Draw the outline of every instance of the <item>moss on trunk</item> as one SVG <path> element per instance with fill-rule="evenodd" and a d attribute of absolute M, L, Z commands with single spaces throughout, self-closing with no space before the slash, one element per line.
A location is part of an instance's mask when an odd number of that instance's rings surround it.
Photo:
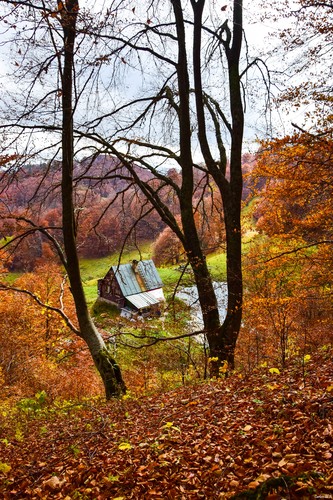
<path fill-rule="evenodd" d="M 126 386 L 122 378 L 120 369 L 118 365 L 106 347 L 99 351 L 97 355 L 94 356 L 94 361 L 104 383 L 106 399 L 108 400 L 114 397 L 118 397 L 126 393 Z"/>

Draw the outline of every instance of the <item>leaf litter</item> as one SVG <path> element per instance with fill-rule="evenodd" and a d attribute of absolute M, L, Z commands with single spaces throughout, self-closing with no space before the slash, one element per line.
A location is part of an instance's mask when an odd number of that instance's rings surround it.
<path fill-rule="evenodd" d="M 330 353 L 323 356 L 313 356 L 307 366 L 306 376 L 296 364 L 278 373 L 267 369 L 260 369 L 241 379 L 237 374 L 218 381 L 207 381 L 194 386 L 185 386 L 166 393 L 147 397 L 81 404 L 75 411 L 75 404 L 70 411 L 30 417 L 20 424 L 20 438 L 6 425 L 6 416 L 1 416 L 0 445 L 0 498 L 7 499 L 117 499 L 166 499 L 297 498 L 333 498 L 333 396 L 330 390 L 333 380 L 333 368 Z"/>

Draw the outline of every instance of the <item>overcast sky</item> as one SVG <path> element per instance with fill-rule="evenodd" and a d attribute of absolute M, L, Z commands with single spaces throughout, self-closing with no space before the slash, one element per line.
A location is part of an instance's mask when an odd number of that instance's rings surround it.
<path fill-rule="evenodd" d="M 244 0 L 244 23 L 246 38 L 253 57 L 254 55 L 263 57 L 271 69 L 279 65 L 279 61 L 269 56 L 269 52 L 277 42 L 277 37 L 272 36 L 278 29 L 284 27 L 269 21 L 262 22 L 260 19 L 260 13 L 259 0 L 255 1 Z M 263 113 L 258 115 L 257 110 L 253 107 L 259 103 L 259 96 L 254 96 L 252 106 L 250 100 L 247 107 L 246 118 L 245 143 L 244 149 L 255 148 L 252 143 L 257 136 L 263 136 L 267 131 L 267 125 L 269 125 L 269 116 Z M 283 114 L 282 109 L 280 114 L 275 112 L 273 116 L 273 125 L 276 125 L 279 130 L 285 128 L 286 132 L 290 127 L 291 120 L 298 121 L 298 114 L 287 117 Z M 116 91 L 124 93 L 135 90 L 139 86 L 141 77 L 138 72 L 132 71 L 126 85 Z M 146 13 L 142 3 L 138 3 L 132 2 L 129 6 L 137 4 L 133 13 L 131 8 L 124 15 L 140 22 L 145 21 Z M 230 0 L 223 0 L 215 3 L 217 12 L 220 12 L 219 25 L 224 20 L 227 15 L 231 20 L 231 12 L 230 7 L 232 3 Z M 13 52 L 7 52 L 3 47 L 0 54 L 0 71 L 4 76 L 7 72 L 9 67 L 8 60 L 13 64 Z M 109 2 L 98 1 L 93 3 L 94 9 L 98 10 L 100 5 L 109 6 Z M 92 5 L 91 2 L 87 0 L 80 0 L 81 7 Z M 4 32 L 8 27 L 2 24 L 0 40 L 4 37 Z M 154 13 L 150 10 L 149 15 L 154 23 Z M 207 7 L 205 13 L 209 13 L 209 2 L 207 2 Z M 301 110 L 297 112 L 300 117 L 303 112 Z M 226 4 L 227 6 L 226 10 L 222 10 Z M 0 10 L 4 5 L 0 3 Z M 159 7 L 166 4 L 159 3 Z M 263 94 L 260 98 L 264 99 Z"/>

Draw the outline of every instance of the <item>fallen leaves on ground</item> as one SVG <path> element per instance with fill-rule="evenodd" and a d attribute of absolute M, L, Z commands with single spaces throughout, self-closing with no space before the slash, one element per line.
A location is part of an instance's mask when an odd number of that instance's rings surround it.
<path fill-rule="evenodd" d="M 327 389 L 333 385 L 333 369 L 331 359 L 326 352 L 326 358 L 313 359 L 307 365 L 304 377 L 300 367 L 295 366 L 278 374 L 262 368 L 244 379 L 236 375 L 223 380 L 206 382 L 193 386 L 186 386 L 161 395 L 136 399 L 127 398 L 106 403 L 84 403 L 78 408 L 73 405 L 66 412 L 30 417 L 18 424 L 21 432 L 11 435 L 3 415 L 0 439 L 0 492 L 3 499 L 123 499 L 214 499 L 245 498 L 241 492 L 248 492 L 246 498 L 319 498 L 333 498 L 333 473 L 332 464 L 333 442 L 333 393 Z"/>

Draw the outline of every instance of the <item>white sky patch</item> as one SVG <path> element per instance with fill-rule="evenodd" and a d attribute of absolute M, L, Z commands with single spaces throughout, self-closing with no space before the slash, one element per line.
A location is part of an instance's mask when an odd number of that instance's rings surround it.
<path fill-rule="evenodd" d="M 146 56 L 142 56 L 142 73 L 135 55 L 131 61 L 119 62 L 118 86 L 114 86 L 111 75 L 112 71 L 108 65 L 103 66 L 100 81 L 104 85 L 93 95 L 93 86 L 88 96 L 76 113 L 76 122 L 80 124 L 98 114 L 106 113 L 115 106 L 117 102 L 124 102 L 137 96 L 151 93 L 158 88 L 159 78 L 157 67 L 148 62 L 145 64 Z M 244 151 L 253 146 L 257 138 L 267 135 L 270 131 L 270 125 L 276 130 L 286 132 L 290 130 L 291 121 L 298 121 L 304 114 L 304 110 L 298 110 L 288 116 L 282 108 L 273 112 L 271 119 L 264 111 L 265 89 L 261 76 L 258 72 L 251 75 L 252 83 L 244 78 L 245 86 L 252 86 L 246 108 Z M 283 22 L 280 26 L 270 21 L 261 22 L 259 0 L 250 2 L 246 0 L 244 4 L 244 26 L 250 57 L 261 56 L 270 69 L 278 69 L 282 62 L 270 53 L 271 49 L 278 43 L 278 39 L 271 34 L 286 26 Z M 117 13 L 119 17 L 134 23 L 158 22 L 158 18 L 166 15 L 171 7 L 171 2 L 149 2 L 153 7 L 147 10 L 145 3 L 141 3 L 128 1 L 126 9 Z M 215 28 L 221 25 L 228 16 L 230 28 L 232 23 L 231 0 L 220 0 L 214 3 L 206 2 L 204 20 L 211 13 L 214 5 L 215 15 L 210 22 L 215 24 Z M 9 63 L 15 66 L 15 49 L 9 55 L 9 44 L 0 53 L 0 75 L 5 76 L 9 70 Z M 112 8 L 113 2 L 80 0 L 81 10 L 92 8 L 98 14 L 101 10 Z M 207 85 L 208 90 L 216 93 L 221 101 L 223 96 L 215 86 L 215 82 L 222 80 L 217 66 L 212 72 L 211 89 L 208 80 Z M 201 162 L 202 158 L 200 150 L 194 139 L 193 146 L 193 154 L 196 162 Z M 101 129 L 107 135 L 111 129 L 110 124 L 106 122 Z M 188 49 L 191 54 L 191 27 L 188 27 Z M 54 78 L 47 83 L 55 86 L 56 82 Z M 124 125 L 130 118 L 124 114 Z M 132 132 L 136 134 L 140 132 L 140 126 Z M 172 144 L 166 136 L 164 142 Z M 142 125 L 142 137 L 146 131 Z M 176 58 L 176 54 L 171 53 L 171 57 Z M 92 49 L 91 58 L 95 55 Z M 177 149 L 173 144 L 170 148 Z M 244 42 L 244 56 L 246 51 Z M 195 138 L 196 131 L 192 134 Z M 166 18 L 171 21 L 172 17 Z M 41 91 L 46 91 L 41 87 Z M 226 136 L 226 145 L 228 140 Z"/>

